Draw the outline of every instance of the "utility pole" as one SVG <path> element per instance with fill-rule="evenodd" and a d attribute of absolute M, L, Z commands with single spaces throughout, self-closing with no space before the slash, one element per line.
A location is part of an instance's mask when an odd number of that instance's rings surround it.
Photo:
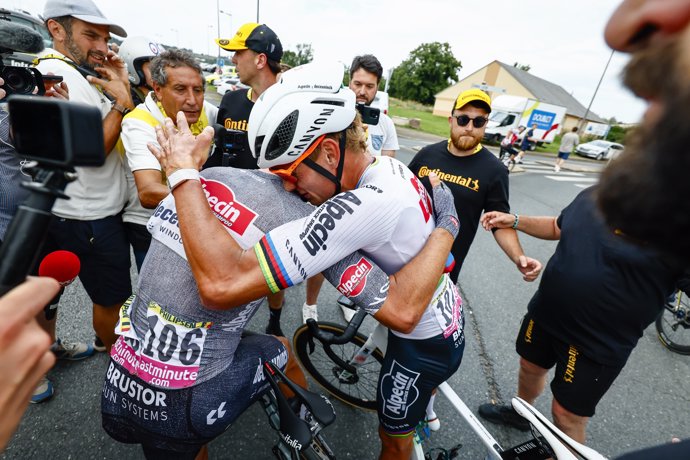
<path fill-rule="evenodd" d="M 219 0 L 217 0 L 217 37 L 221 37 L 220 30 L 220 11 Z M 218 46 L 217 58 L 216 65 L 219 66 L 221 62 L 220 57 L 220 46 Z"/>
<path fill-rule="evenodd" d="M 578 126 L 578 130 L 580 133 L 584 133 L 584 128 L 587 122 L 587 117 L 588 115 L 601 83 L 602 82 L 611 60 L 616 50 L 612 50 L 608 60 L 597 85 L 587 108 L 584 116 Z"/>
<path fill-rule="evenodd" d="M 261 23 L 259 21 L 259 14 L 260 4 L 260 0 L 257 0 L 257 4 L 256 21 L 257 23 Z"/>

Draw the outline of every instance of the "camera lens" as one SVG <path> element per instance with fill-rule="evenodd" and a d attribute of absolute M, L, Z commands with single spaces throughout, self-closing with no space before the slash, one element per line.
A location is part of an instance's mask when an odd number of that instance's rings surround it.
<path fill-rule="evenodd" d="M 7 92 L 9 94 L 31 94 L 33 91 L 36 85 L 33 74 L 28 69 L 20 67 L 14 67 L 6 66 L 2 71 L 1 75 L 5 82 L 3 87 Z"/>

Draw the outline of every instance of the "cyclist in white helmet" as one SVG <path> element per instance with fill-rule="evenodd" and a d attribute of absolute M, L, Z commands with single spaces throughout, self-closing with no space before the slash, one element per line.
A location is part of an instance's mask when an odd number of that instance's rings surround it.
<path fill-rule="evenodd" d="M 398 160 L 388 157 L 373 157 L 368 153 L 361 119 L 356 110 L 354 92 L 342 86 L 342 69 L 338 63 L 304 65 L 286 72 L 278 83 L 266 90 L 256 102 L 249 121 L 249 143 L 260 167 L 267 168 L 282 179 L 284 188 L 319 207 L 307 217 L 283 225 L 267 233 L 251 248 L 244 248 L 226 235 L 208 207 L 197 169 L 203 162 L 203 152 L 212 140 L 209 129 L 196 138 L 183 130 L 175 131 L 170 120 L 157 131 L 160 148 L 151 148 L 172 182 L 180 233 L 202 298 L 208 306 L 231 307 L 303 281 L 358 249 L 389 274 L 397 272 L 418 254 L 436 226 L 448 229 L 447 235 L 455 235 L 458 226 L 456 216 L 444 215 L 434 217 L 430 198 L 416 177 Z M 379 302 L 361 305 L 379 321 L 390 328 L 388 351 L 379 377 L 378 408 L 382 446 L 381 458 L 407 458 L 411 452 L 414 428 L 424 415 L 432 390 L 455 372 L 459 366 L 464 348 L 462 307 L 457 287 L 443 274 L 430 301 L 424 305 L 401 304 L 394 309 L 379 308 Z M 349 286 L 330 279 L 345 294 Z"/>
<path fill-rule="evenodd" d="M 120 57 L 124 60 L 128 70 L 132 96 L 135 106 L 144 102 L 147 94 L 153 90 L 153 83 L 150 70 L 150 61 L 165 50 L 162 46 L 155 41 L 147 37 L 140 36 L 126 38 L 120 47 L 119 52 Z"/>

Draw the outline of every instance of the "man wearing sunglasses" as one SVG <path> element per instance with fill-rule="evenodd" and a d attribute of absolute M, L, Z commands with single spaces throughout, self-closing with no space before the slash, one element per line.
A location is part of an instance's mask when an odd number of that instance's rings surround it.
<path fill-rule="evenodd" d="M 389 329 L 388 348 L 379 378 L 378 408 L 382 446 L 381 458 L 409 458 L 414 429 L 424 415 L 432 390 L 458 370 L 464 349 L 462 305 L 456 286 L 446 275 L 439 277 L 451 240 L 457 233 L 457 221 L 453 206 L 445 207 L 453 214 L 433 213 L 429 196 L 419 181 L 400 161 L 386 156 L 372 157 L 367 149 L 364 128 L 356 109 L 354 92 L 342 86 L 342 67 L 337 63 L 307 64 L 289 71 L 257 101 L 249 121 L 249 141 L 260 167 L 268 168 L 283 180 L 283 188 L 318 206 L 309 216 L 279 226 L 259 238 L 257 244 L 240 246 L 227 232 L 209 209 L 197 169 L 201 157 L 197 156 L 212 138 L 210 131 L 195 138 L 169 129 L 159 131 L 161 150 L 151 149 L 171 178 L 176 215 L 186 254 L 205 304 L 226 309 L 301 282 L 359 249 L 389 274 L 395 273 L 427 251 L 436 238 L 442 238 L 447 245 L 433 254 L 432 270 L 416 273 L 420 278 L 408 285 L 415 298 L 402 299 L 396 308 L 379 307 L 381 299 L 361 306 Z M 325 277 L 344 294 L 357 293 L 354 281 L 369 286 L 367 265 L 359 264 L 344 278 Z M 394 278 L 390 289 L 379 292 L 391 299 L 400 286 Z M 450 193 L 436 196 L 440 186 L 433 189 L 435 207 L 450 197 Z M 422 302 L 417 290 L 429 292 Z"/>
<path fill-rule="evenodd" d="M 451 279 L 456 283 L 464 260 L 476 233 L 482 211 L 492 211 L 509 212 L 509 200 L 508 171 L 494 155 L 480 144 L 491 109 L 491 100 L 486 93 L 478 89 L 471 89 L 462 92 L 455 101 L 449 121 L 450 127 L 450 136 L 448 140 L 427 146 L 420 150 L 408 166 L 422 181 L 429 190 L 429 183 L 426 177 L 434 171 L 452 191 L 462 230 L 461 236 L 455 240 L 452 251 L 456 264 L 451 274 Z M 493 234 L 498 244 L 522 274 L 525 281 L 535 281 L 542 267 L 540 262 L 524 255 L 516 231 L 512 228 L 494 230 Z"/>

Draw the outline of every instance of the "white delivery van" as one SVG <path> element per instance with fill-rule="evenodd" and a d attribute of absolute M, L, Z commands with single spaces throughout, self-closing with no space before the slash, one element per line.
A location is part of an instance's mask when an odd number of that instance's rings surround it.
<path fill-rule="evenodd" d="M 537 126 L 533 136 L 537 144 L 551 143 L 562 128 L 562 122 L 566 112 L 565 107 L 545 103 L 527 97 L 508 95 L 499 95 L 492 100 L 492 111 L 485 132 L 484 138 L 489 141 L 500 142 L 510 130 L 521 126 L 530 127 L 535 123 Z M 532 150 L 536 145 L 531 145 Z"/>

